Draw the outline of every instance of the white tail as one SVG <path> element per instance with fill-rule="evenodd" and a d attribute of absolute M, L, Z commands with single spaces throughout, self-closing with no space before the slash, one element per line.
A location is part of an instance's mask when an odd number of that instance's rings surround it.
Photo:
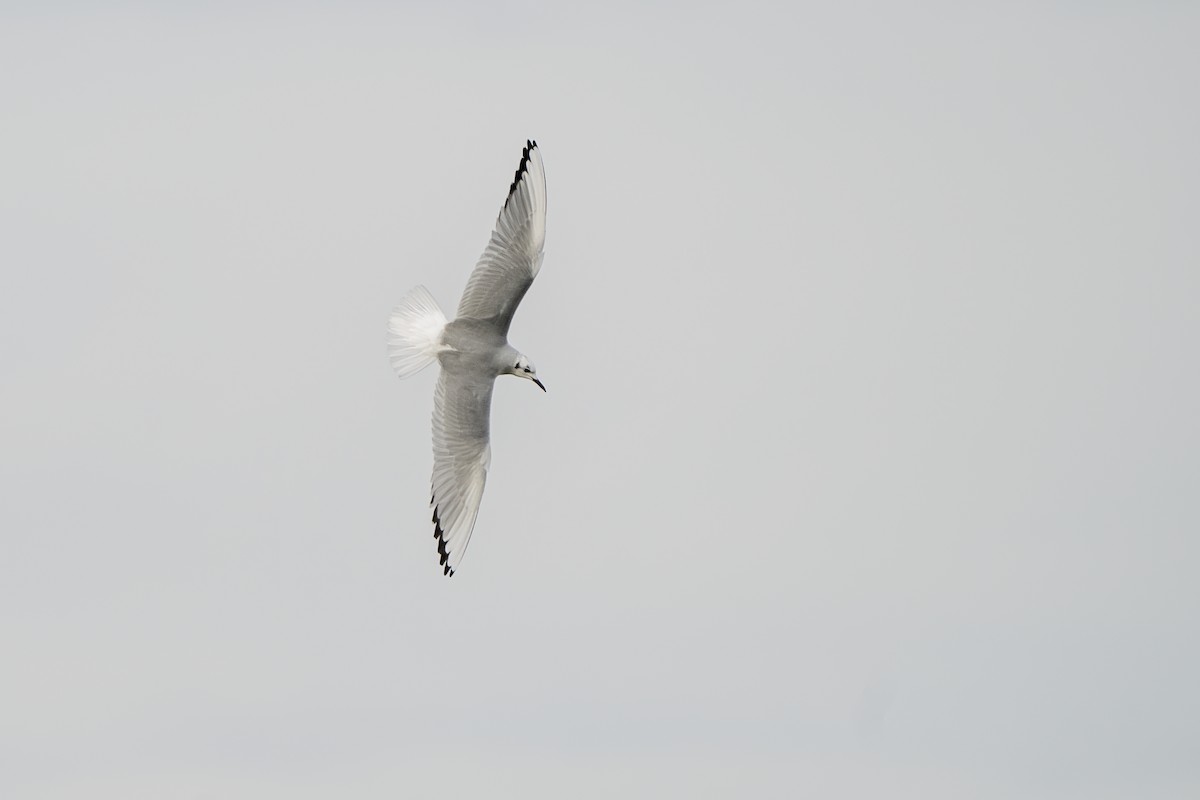
<path fill-rule="evenodd" d="M 399 377 L 405 378 L 415 374 L 434 361 L 441 345 L 441 335 L 447 320 L 437 303 L 425 287 L 417 285 L 391 312 L 388 323 L 389 337 L 388 343 L 389 357 L 393 368 Z"/>

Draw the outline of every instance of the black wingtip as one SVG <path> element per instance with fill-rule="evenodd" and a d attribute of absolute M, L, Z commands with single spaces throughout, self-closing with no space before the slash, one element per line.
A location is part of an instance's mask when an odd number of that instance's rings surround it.
<path fill-rule="evenodd" d="M 441 528 L 439 515 L 437 507 L 435 505 L 432 520 L 435 526 L 434 535 L 437 542 L 437 546 L 439 558 L 439 563 L 443 568 L 445 577 L 453 574 L 453 569 L 448 565 L 449 553 L 446 548 L 446 543 L 444 537 L 444 532 Z"/>
<path fill-rule="evenodd" d="M 526 146 L 524 147 L 521 160 L 517 169 L 504 205 L 507 207 L 509 201 L 516 190 L 519 183 L 527 171 L 531 151 L 537 148 L 536 140 L 527 139 Z"/>

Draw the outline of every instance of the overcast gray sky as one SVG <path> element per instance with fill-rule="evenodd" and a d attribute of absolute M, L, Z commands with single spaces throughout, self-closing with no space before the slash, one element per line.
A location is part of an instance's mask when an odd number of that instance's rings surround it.
<path fill-rule="evenodd" d="M 1200 596 L 1195 575 L 1200 546 L 1200 154 L 1200 10 L 1190 3 L 774 4 L 284 4 L 5 4 L 0 12 L 0 481 L 0 796 L 15 798 L 641 797 L 1192 798 L 1200 795 Z M 414 284 L 425 283 L 449 312 L 485 243 L 527 136 L 541 143 L 550 189 L 546 261 L 510 332 L 549 388 L 501 378 L 493 407 L 493 466 L 470 553 L 454 579 L 441 577 L 427 508 L 433 369 L 400 383 L 386 363 L 386 314 Z"/>

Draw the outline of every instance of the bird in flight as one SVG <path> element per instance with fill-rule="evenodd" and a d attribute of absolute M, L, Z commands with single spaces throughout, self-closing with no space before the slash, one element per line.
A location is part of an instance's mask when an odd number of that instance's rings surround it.
<path fill-rule="evenodd" d="M 389 358 L 399 378 L 410 377 L 436 360 L 442 366 L 435 391 L 432 425 L 434 458 L 431 506 L 437 548 L 444 575 L 451 576 L 459 566 L 476 522 L 490 461 L 490 406 L 495 378 L 510 374 L 529 380 L 545 391 L 532 362 L 509 344 L 506 338 L 514 313 L 541 268 L 545 235 L 546 191 L 544 168 L 536 141 L 528 140 L 489 242 L 467 283 L 454 320 L 448 321 L 427 288 L 418 285 L 394 308 L 389 317 Z"/>

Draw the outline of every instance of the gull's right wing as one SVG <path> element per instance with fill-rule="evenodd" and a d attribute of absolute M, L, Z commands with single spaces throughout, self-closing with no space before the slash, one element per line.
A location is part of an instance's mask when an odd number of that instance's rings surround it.
<path fill-rule="evenodd" d="M 434 461 L 431 502 L 440 562 L 447 576 L 452 575 L 460 563 L 469 540 L 477 517 L 490 463 L 490 405 L 495 377 L 446 372 L 443 368 L 436 386 L 433 419 L 433 439 Z"/>

